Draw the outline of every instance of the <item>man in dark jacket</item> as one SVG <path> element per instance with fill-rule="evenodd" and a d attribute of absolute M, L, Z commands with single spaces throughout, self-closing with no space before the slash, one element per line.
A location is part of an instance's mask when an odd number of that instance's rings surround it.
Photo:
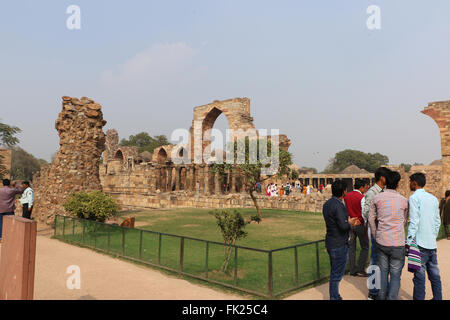
<path fill-rule="evenodd" d="M 348 244 L 349 234 L 352 226 L 357 226 L 362 223 L 356 218 L 349 218 L 343 199 L 346 194 L 347 184 L 341 180 L 336 180 L 332 185 L 332 191 L 333 197 L 326 202 L 323 207 L 323 214 L 327 230 L 325 243 L 330 259 L 330 263 L 331 267 L 330 272 L 330 281 L 329 286 L 330 300 L 343 300 L 339 293 L 339 284 L 345 272 L 346 263 L 348 258 L 348 254 L 349 248 Z"/>

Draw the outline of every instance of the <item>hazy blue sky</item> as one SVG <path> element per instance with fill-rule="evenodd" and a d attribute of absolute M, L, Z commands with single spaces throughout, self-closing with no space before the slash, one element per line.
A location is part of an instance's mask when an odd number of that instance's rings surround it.
<path fill-rule="evenodd" d="M 428 102 L 450 99 L 450 0 L 424 0 L 282 1 L 241 0 L 125 1 L 78 0 L 66 1 L 3 1 L 0 7 L 0 116 L 1 121 L 21 127 L 21 146 L 36 156 L 48 159 L 58 148 L 58 137 L 53 125 L 61 108 L 61 96 L 87 96 L 101 103 L 108 128 L 116 128 L 122 138 L 141 131 L 170 135 L 173 129 L 191 126 L 193 107 L 222 99 L 245 97 L 251 98 L 251 110 L 257 128 L 278 128 L 292 140 L 291 150 L 297 164 L 322 169 L 336 152 L 348 148 L 387 154 L 392 164 L 419 162 L 428 163 L 441 157 L 439 131 L 434 121 L 419 112 Z M 366 9 L 371 3 L 381 7 L 381 30 L 368 30 Z M 73 4 L 81 7 L 81 30 L 66 29 L 67 7 Z M 218 126 L 225 126 L 222 118 Z"/>

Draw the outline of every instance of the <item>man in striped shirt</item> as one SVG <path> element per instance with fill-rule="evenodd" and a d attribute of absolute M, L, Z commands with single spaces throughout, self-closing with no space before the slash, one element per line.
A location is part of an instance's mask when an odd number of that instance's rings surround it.
<path fill-rule="evenodd" d="M 408 221 L 409 209 L 408 200 L 396 191 L 399 182 L 401 178 L 399 172 L 393 171 L 388 174 L 386 188 L 384 192 L 380 193 L 373 198 L 370 208 L 369 215 L 369 223 L 372 236 L 376 239 L 378 256 L 378 263 L 381 273 L 381 285 L 378 300 L 396 300 L 400 287 L 402 270 L 405 262 L 405 227 Z"/>

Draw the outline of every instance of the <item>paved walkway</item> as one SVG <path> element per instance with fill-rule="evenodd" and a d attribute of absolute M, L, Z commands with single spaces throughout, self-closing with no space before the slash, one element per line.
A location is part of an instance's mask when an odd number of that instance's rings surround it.
<path fill-rule="evenodd" d="M 51 230 L 40 230 L 37 240 L 36 271 L 35 278 L 35 299 L 107 299 L 147 299 L 151 300 L 166 299 L 210 299 L 214 300 L 231 299 L 243 299 L 242 295 L 236 295 L 189 282 L 163 273 L 157 270 L 141 266 L 105 255 L 92 250 L 71 245 L 49 238 Z M 344 299 L 367 299 L 366 279 L 362 278 L 346 276 L 341 283 L 341 294 Z M 442 240 L 439 244 L 438 255 L 443 283 L 444 299 L 450 297 L 450 241 Z M 301 300 L 308 299 L 321 300 L 328 299 L 328 283 L 320 286 L 297 293 L 287 298 Z M 70 275 L 65 272 L 70 265 L 79 265 L 81 272 L 81 289 L 67 289 L 66 282 Z M 404 270 L 402 280 L 402 287 L 400 293 L 400 299 L 412 299 L 412 274 Z M 429 282 L 427 284 L 427 298 L 431 298 Z"/>
<path fill-rule="evenodd" d="M 340 293 L 344 300 L 362 300 L 367 299 L 368 290 L 367 287 L 367 278 L 345 276 L 340 285 Z M 442 240 L 438 242 L 438 261 L 440 268 L 441 278 L 443 289 L 443 299 L 450 299 L 450 241 L 446 240 Z M 287 298 L 289 300 L 320 300 L 329 299 L 329 284 L 327 283 L 322 285 L 299 292 Z M 413 288 L 413 274 L 407 271 L 407 265 L 405 262 L 405 267 L 402 273 L 402 280 L 399 295 L 399 299 L 404 300 L 412 300 Z M 426 284 L 426 299 L 430 299 L 433 298 L 430 283 L 427 279 Z"/>

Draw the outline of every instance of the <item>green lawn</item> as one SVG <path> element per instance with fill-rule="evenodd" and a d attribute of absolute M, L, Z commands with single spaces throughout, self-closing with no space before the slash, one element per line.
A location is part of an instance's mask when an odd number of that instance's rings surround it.
<path fill-rule="evenodd" d="M 83 242 L 83 222 L 67 218 L 64 227 L 64 240 L 70 241 L 148 262 L 179 270 L 180 266 L 180 238 L 166 235 L 161 235 L 161 247 L 159 251 L 159 233 L 142 232 L 142 246 L 139 251 L 140 229 L 202 239 L 222 243 L 221 235 L 213 215 L 208 213 L 212 210 L 194 209 L 178 209 L 176 210 L 156 210 L 137 212 L 122 212 L 121 217 L 136 216 L 136 229 L 123 229 L 102 224 L 96 224 L 95 234 L 92 223 L 86 222 Z M 247 225 L 248 236 L 236 244 L 240 246 L 269 250 L 323 239 L 325 234 L 325 225 L 321 214 L 293 211 L 262 210 L 263 219 L 261 223 Z M 234 253 L 230 265 L 230 274 L 223 274 L 220 270 L 224 254 L 223 245 L 209 242 L 208 247 L 208 261 L 207 278 L 264 294 L 268 292 L 268 273 L 269 260 L 267 252 L 259 252 L 238 248 L 237 283 L 234 276 Z M 295 248 L 272 252 L 273 274 L 273 291 L 277 293 L 328 275 L 329 271 L 329 262 L 324 243 L 320 242 L 317 247 L 319 255 L 320 269 L 317 273 L 316 244 L 297 248 L 298 281 L 295 270 Z M 206 278 L 206 242 L 184 238 L 183 272 Z M 58 218 L 56 226 L 56 238 L 63 238 L 63 220 Z M 255 214 L 253 209 L 239 209 L 246 217 Z M 125 240 L 122 248 L 122 241 L 123 236 Z M 159 260 L 157 252 L 161 252 Z"/>
<path fill-rule="evenodd" d="M 253 247 L 261 249 L 273 249 L 311 241 L 324 239 L 325 235 L 325 224 L 321 213 L 312 213 L 296 211 L 262 210 L 263 221 L 259 224 L 253 223 L 245 227 L 248 234 L 246 238 L 239 241 L 238 245 Z M 163 210 L 158 210 L 134 212 L 125 212 L 121 213 L 121 217 L 136 217 L 136 228 L 197 238 L 214 241 L 222 242 L 221 234 L 216 224 L 215 217 L 208 213 L 212 210 L 191 208 L 189 209 Z M 249 217 L 255 214 L 255 209 L 238 209 L 245 217 Z"/>

